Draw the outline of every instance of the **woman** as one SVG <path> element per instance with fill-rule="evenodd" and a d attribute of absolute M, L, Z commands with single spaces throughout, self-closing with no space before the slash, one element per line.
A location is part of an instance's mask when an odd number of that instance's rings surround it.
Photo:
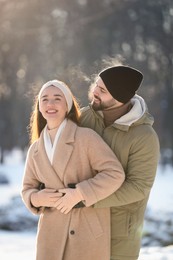
<path fill-rule="evenodd" d="M 108 196 L 119 188 L 124 181 L 125 175 L 121 165 L 111 150 L 93 130 L 85 128 L 81 128 L 77 125 L 80 114 L 78 105 L 69 88 L 61 81 L 54 80 L 48 82 L 43 85 L 39 93 L 31 119 L 31 136 L 32 144 L 28 152 L 25 169 L 22 192 L 22 197 L 25 204 L 30 211 L 35 214 L 40 214 L 37 239 L 37 260 L 84 260 L 93 259 L 106 260 L 110 259 L 110 209 L 96 209 L 91 206 L 98 201 Z M 44 188 L 39 188 L 44 185 Z"/>

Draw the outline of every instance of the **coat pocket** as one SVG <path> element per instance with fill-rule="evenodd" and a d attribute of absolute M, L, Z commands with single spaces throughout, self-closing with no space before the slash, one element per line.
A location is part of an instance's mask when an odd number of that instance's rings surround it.
<path fill-rule="evenodd" d="M 97 214 L 97 210 L 92 208 L 85 208 L 84 210 L 83 208 L 83 213 L 90 230 L 93 235 L 96 239 L 101 236 L 103 235 L 104 231 L 102 225 L 100 221 L 99 214 Z M 105 214 L 105 220 L 107 216 Z M 108 215 L 110 215 L 109 213 Z M 109 218 L 108 219 L 109 221 Z"/>
<path fill-rule="evenodd" d="M 112 212 L 111 217 L 111 230 L 112 236 L 111 234 L 112 239 L 120 238 L 124 238 L 128 237 L 129 233 L 130 223 L 130 214 L 129 212 L 119 211 L 121 212 L 115 211 L 117 212 Z"/>

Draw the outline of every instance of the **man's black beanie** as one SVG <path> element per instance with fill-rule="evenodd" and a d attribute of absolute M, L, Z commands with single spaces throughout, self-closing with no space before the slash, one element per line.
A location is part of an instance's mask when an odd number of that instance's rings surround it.
<path fill-rule="evenodd" d="M 142 81 L 143 77 L 142 73 L 139 71 L 133 68 L 126 66 L 114 66 L 116 67 L 111 67 L 106 69 L 99 73 L 99 75 L 103 81 L 107 89 L 113 97 L 115 99 L 119 101 L 119 102 L 126 103 L 134 96 L 136 91 L 139 87 Z"/>

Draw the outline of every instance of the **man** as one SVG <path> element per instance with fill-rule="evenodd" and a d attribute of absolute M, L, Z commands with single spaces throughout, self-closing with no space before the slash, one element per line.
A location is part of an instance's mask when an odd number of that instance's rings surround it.
<path fill-rule="evenodd" d="M 153 122 L 153 118 L 149 113 L 145 102 L 143 98 L 135 93 L 142 82 L 143 76 L 141 72 L 131 67 L 121 65 L 108 68 L 101 72 L 98 77 L 95 85 L 90 94 L 92 100 L 89 106 L 82 109 L 81 125 L 87 127 L 94 129 L 105 141 L 115 153 L 122 164 L 126 174 L 126 180 L 117 192 L 94 205 L 98 208 L 111 207 L 111 259 L 118 260 L 136 260 L 139 255 L 143 224 L 145 211 L 150 192 L 155 178 L 156 170 L 159 158 L 159 143 L 157 135 L 152 127 Z"/>

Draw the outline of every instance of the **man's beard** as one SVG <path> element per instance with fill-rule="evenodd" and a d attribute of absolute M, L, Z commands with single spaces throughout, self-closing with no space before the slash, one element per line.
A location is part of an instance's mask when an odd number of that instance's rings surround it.
<path fill-rule="evenodd" d="M 91 103 L 93 110 L 98 111 L 103 109 L 102 106 L 102 104 L 100 103 L 95 103 L 94 101 Z"/>
<path fill-rule="evenodd" d="M 97 97 L 96 101 L 97 100 L 100 102 L 95 102 L 94 99 L 91 101 L 91 105 L 93 109 L 93 110 L 98 111 L 102 111 L 110 109 L 114 107 L 114 108 L 117 107 L 118 107 L 116 100 L 112 98 L 112 99 L 108 101 L 110 102 L 104 102 L 99 98 Z"/>
<path fill-rule="evenodd" d="M 97 103 L 93 101 L 91 103 L 92 107 L 94 111 L 101 111 L 109 107 L 105 104 L 99 99 L 99 101 L 101 102 Z"/>

